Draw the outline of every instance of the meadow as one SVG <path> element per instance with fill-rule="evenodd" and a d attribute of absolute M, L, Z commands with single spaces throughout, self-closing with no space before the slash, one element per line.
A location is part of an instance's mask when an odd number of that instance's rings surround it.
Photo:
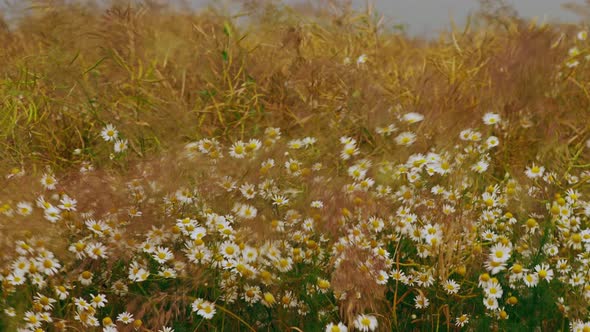
<path fill-rule="evenodd" d="M 451 24 L 433 40 L 413 37 L 369 6 L 364 12 L 331 5 L 290 7 L 274 2 L 244 2 L 235 14 L 212 8 L 186 13 L 153 4 L 131 5 L 117 1 L 106 9 L 90 4 L 34 1 L 17 24 L 0 23 L 0 331 L 330 331 L 590 331 L 590 42 L 584 25 L 543 23 L 519 18 L 507 7 L 490 2 L 462 28 Z"/>

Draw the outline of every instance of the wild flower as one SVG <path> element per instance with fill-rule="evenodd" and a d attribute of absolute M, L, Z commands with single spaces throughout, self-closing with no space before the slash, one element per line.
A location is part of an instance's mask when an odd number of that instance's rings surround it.
<path fill-rule="evenodd" d="M 118 137 L 118 132 L 112 124 L 108 124 L 102 129 L 101 133 L 101 137 L 107 142 L 115 141 Z"/>
<path fill-rule="evenodd" d="M 127 325 L 133 322 L 133 314 L 132 314 L 128 312 L 121 312 L 117 317 L 117 321 Z"/>
<path fill-rule="evenodd" d="M 57 183 L 58 183 L 55 177 L 52 173 L 46 173 L 42 176 L 41 181 L 41 183 L 46 190 L 55 190 L 56 188 Z"/>
<path fill-rule="evenodd" d="M 325 332 L 347 332 L 348 330 L 348 328 L 342 322 L 334 323 L 330 322 L 332 323 L 327 324 L 325 330 Z"/>
<path fill-rule="evenodd" d="M 525 173 L 527 177 L 531 178 L 532 179 L 542 177 L 544 173 L 545 169 L 543 166 L 537 166 L 534 162 L 531 166 L 527 166 Z"/>
<path fill-rule="evenodd" d="M 462 315 L 456 318 L 455 321 L 455 325 L 458 327 L 464 327 L 465 325 L 469 323 L 469 316 L 466 314 L 462 314 Z"/>
<path fill-rule="evenodd" d="M 400 134 L 395 138 L 395 142 L 399 145 L 406 146 L 412 145 L 416 140 L 416 135 L 412 132 L 404 132 Z"/>
<path fill-rule="evenodd" d="M 414 299 L 415 305 L 414 305 L 416 309 L 425 309 L 429 307 L 430 303 L 428 299 L 423 293 L 419 293 Z"/>
<path fill-rule="evenodd" d="M 114 152 L 117 153 L 121 153 L 127 150 L 128 146 L 128 140 L 126 139 L 116 139 L 114 143 Z"/>
<path fill-rule="evenodd" d="M 499 123 L 501 119 L 498 113 L 491 113 L 487 113 L 483 116 L 483 120 L 484 124 L 489 125 L 495 125 Z"/>
<path fill-rule="evenodd" d="M 376 330 L 378 326 L 378 322 L 376 318 L 372 315 L 369 315 L 361 314 L 355 317 L 354 324 L 355 328 L 359 330 L 364 332 Z"/>
<path fill-rule="evenodd" d="M 424 117 L 422 114 L 414 112 L 409 112 L 411 113 L 407 113 L 402 116 L 402 120 L 410 124 L 416 123 L 421 121 L 425 118 Z"/>
<path fill-rule="evenodd" d="M 458 293 L 460 289 L 460 285 L 455 281 L 451 279 L 447 279 L 443 284 L 443 289 L 449 294 L 456 294 Z"/>

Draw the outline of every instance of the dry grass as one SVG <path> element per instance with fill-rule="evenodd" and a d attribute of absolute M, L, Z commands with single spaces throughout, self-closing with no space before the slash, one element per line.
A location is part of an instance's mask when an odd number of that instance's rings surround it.
<path fill-rule="evenodd" d="M 546 261 L 554 270 L 557 259 L 542 253 L 541 247 L 559 239 L 560 256 L 576 260 L 585 250 L 571 249 L 571 237 L 590 223 L 580 211 L 580 227 L 563 230 L 551 206 L 560 206 L 567 189 L 578 189 L 585 199 L 590 165 L 589 75 L 587 59 L 588 41 L 575 38 L 581 27 L 529 22 L 512 15 L 507 7 L 496 10 L 493 2 L 464 29 L 452 28 L 431 41 L 408 37 L 370 10 L 358 12 L 326 5 L 293 9 L 270 3 L 244 3 L 242 12 L 231 16 L 213 9 L 186 14 L 148 4 L 132 6 L 114 2 L 106 11 L 90 5 L 34 1 L 26 17 L 13 27 L 0 23 L 0 162 L 0 174 L 18 174 L 0 179 L 0 228 L 1 272 L 0 309 L 13 308 L 21 319 L 39 288 L 30 285 L 16 296 L 9 280 L 11 261 L 22 255 L 13 250 L 16 239 L 53 251 L 64 267 L 50 285 L 71 284 L 72 297 L 107 291 L 110 305 L 97 316 L 113 318 L 125 309 L 142 320 L 147 331 L 173 325 L 178 330 L 321 330 L 331 321 L 342 321 L 352 329 L 359 313 L 374 314 L 382 330 L 454 330 L 456 317 L 468 313 L 473 331 L 490 326 L 499 331 L 525 327 L 555 330 L 587 318 L 588 298 L 580 288 L 568 301 L 569 312 L 562 316 L 556 299 L 571 290 L 565 281 L 542 284 L 538 288 L 508 287 L 509 271 L 496 276 L 505 287 L 500 310 L 485 310 L 478 281 L 489 272 L 483 265 L 493 242 L 509 241 L 514 250 L 511 265 L 521 262 L 529 270 Z M 258 218 L 235 227 L 235 244 L 253 246 L 263 253 L 277 250 L 294 260 L 295 269 L 282 274 L 260 262 L 253 263 L 259 274 L 253 278 L 211 266 L 194 266 L 187 263 L 176 219 L 193 217 L 204 226 L 211 212 L 235 216 L 234 203 L 244 201 L 240 194 L 219 189 L 218 182 L 228 174 L 241 185 L 272 178 L 290 200 L 288 208 L 280 208 L 257 197 Z M 154 227 L 160 228 L 179 262 L 187 264 L 173 281 L 159 278 L 138 283 L 126 281 L 129 262 L 135 261 L 153 272 L 159 267 L 149 254 L 137 249 Z M 342 191 L 351 181 L 346 172 L 354 162 L 341 159 L 341 136 L 354 137 L 363 156 L 373 163 L 370 175 L 378 185 L 390 186 L 393 192 L 382 197 L 373 190 Z M 23 220 L 11 221 L 8 211 L 24 200 L 32 202 L 41 195 L 57 203 L 64 193 L 76 198 L 78 212 L 64 213 L 58 223 L 48 224 L 42 207 Z M 437 151 L 456 167 L 446 177 L 409 181 L 400 169 L 411 155 Z M 432 223 L 443 229 L 442 246 L 416 242 L 397 228 L 404 219 L 395 211 L 409 206 L 419 217 L 420 228 Z M 254 284 L 276 297 L 278 305 L 234 303 L 223 296 Z M 66 250 L 73 241 L 100 241 L 108 245 L 109 260 L 78 259 Z M 375 271 L 399 269 L 416 278 L 434 276 L 436 285 L 421 287 L 392 279 L 382 286 L 375 281 Z M 495 135 L 501 144 L 488 154 L 476 143 L 463 146 L 457 135 L 466 128 L 477 128 L 484 138 Z M 229 158 L 228 150 L 234 142 L 259 137 L 264 148 L 244 161 Z M 394 136 L 379 136 L 374 129 L 398 122 L 398 132 L 410 130 L 420 136 L 411 148 L 394 144 Z M 186 144 L 207 138 L 218 139 L 224 159 L 210 155 L 187 156 Z M 71 299 L 56 305 L 54 327 L 62 322 L 83 329 Z M 107 124 L 113 124 L 129 145 L 125 153 L 115 153 L 99 134 Z M 213 320 L 205 320 L 189 312 L 195 297 L 216 301 L 217 313 Z M 490 224 L 480 219 L 489 206 L 480 198 L 485 191 L 506 200 Z M 93 235 L 84 225 L 89 213 L 122 234 Z M 555 179 L 531 180 L 523 171 L 535 163 L 555 173 Z M 319 139 L 312 148 L 292 152 L 284 141 L 309 136 Z M 462 294 L 452 297 L 435 287 L 451 277 L 461 282 Z M 38 186 L 40 177 L 54 171 L 59 184 L 54 192 Z M 81 287 L 76 280 L 83 271 L 93 271 L 102 284 Z M 131 292 L 120 300 L 109 289 L 119 279 L 125 280 Z M 284 163 L 292 157 L 302 162 L 298 175 L 285 175 Z M 377 216 L 386 220 L 386 234 L 374 234 L 369 221 Z M 474 174 L 470 166 L 485 156 L 491 165 L 485 174 Z M 279 304 L 290 289 L 301 304 L 288 310 Z M 193 204 L 179 204 L 177 192 L 185 189 L 197 193 Z M 482 115 L 493 112 L 503 120 L 497 126 L 481 126 Z M 459 197 L 440 199 L 429 190 L 438 184 Z M 423 310 L 416 309 L 411 299 L 427 294 L 431 305 Z M 409 125 L 400 118 L 410 112 L 423 114 L 425 120 Z M 264 130 L 269 127 L 280 127 L 284 140 L 277 143 Z M 524 226 L 533 215 L 541 229 L 529 236 Z M 489 243 L 482 239 L 483 231 L 491 229 L 504 235 Z M 376 259 L 373 248 L 386 248 L 392 261 Z M 299 230 L 305 218 L 314 220 L 313 232 Z M 261 169 L 260 163 L 272 157 L 278 163 L 273 169 Z M 506 304 L 512 294 L 523 302 L 519 307 Z M 226 238 L 208 234 L 207 241 L 221 244 Z M 285 221 L 287 234 L 276 230 L 276 220 Z M 324 210 L 309 208 L 316 199 L 325 203 Z M 440 211 L 452 203 L 456 211 L 443 216 Z M 519 220 L 516 226 L 508 225 L 508 211 Z M 344 238 L 355 244 L 339 249 L 337 243 Z M 0 323 L 0 329 L 14 329 L 17 322 Z M 567 208 L 582 209 L 586 203 L 568 203 Z M 420 254 L 427 246 L 433 255 L 424 259 Z M 90 165 L 95 170 L 81 174 L 78 169 Z M 131 210 L 141 211 L 142 217 L 129 217 Z M 567 55 L 575 45 L 581 54 Z M 355 63 L 362 54 L 367 62 Z"/>

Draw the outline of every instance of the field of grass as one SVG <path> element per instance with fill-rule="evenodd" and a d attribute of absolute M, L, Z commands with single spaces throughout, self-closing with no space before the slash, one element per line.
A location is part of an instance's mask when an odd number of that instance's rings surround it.
<path fill-rule="evenodd" d="M 362 12 L 327 6 L 290 8 L 276 3 L 245 3 L 235 15 L 211 8 L 190 14 L 150 5 L 114 4 L 106 10 L 97 6 L 35 1 L 17 25 L 0 25 L 0 331 L 482 331 L 590 331 L 590 43 L 584 26 L 545 24 L 523 20 L 491 2 L 464 27 L 451 26 L 432 41 L 411 37 L 369 8 Z"/>

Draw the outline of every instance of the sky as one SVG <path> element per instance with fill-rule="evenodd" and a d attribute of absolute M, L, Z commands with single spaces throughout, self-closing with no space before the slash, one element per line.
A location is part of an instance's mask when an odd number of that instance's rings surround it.
<path fill-rule="evenodd" d="M 469 13 L 479 9 L 479 0 L 369 0 L 374 4 L 375 9 L 394 22 L 407 25 L 409 33 L 413 35 L 433 35 L 438 31 L 449 26 L 451 17 L 458 25 L 463 25 Z M 531 18 L 536 17 L 541 21 L 545 20 L 550 21 L 578 22 L 579 18 L 576 14 L 563 8 L 562 4 L 567 2 L 572 3 L 583 4 L 585 0 L 504 0 L 509 4 L 513 6 L 521 16 Z M 352 0 L 353 5 L 357 8 L 364 8 L 368 0 Z M 187 0 L 197 7 L 210 2 L 207 0 Z M 286 3 L 316 2 L 320 0 L 282 0 Z"/>
<path fill-rule="evenodd" d="M 415 34 L 430 34 L 442 28 L 448 27 L 451 16 L 458 24 L 464 24 L 466 18 L 469 13 L 479 8 L 479 2 L 475 0 L 374 0 L 375 7 L 388 17 L 400 22 L 408 24 L 411 32 Z M 536 17 L 541 21 L 545 19 L 549 21 L 556 20 L 569 22 L 578 20 L 579 18 L 575 13 L 565 10 L 561 5 L 566 1 L 558 0 L 508 0 L 506 2 L 512 5 L 519 13 L 522 16 L 531 18 Z M 583 4 L 583 0 L 571 0 L 567 2 Z M 366 2 L 362 0 L 353 2 L 360 4 L 364 4 Z"/>

